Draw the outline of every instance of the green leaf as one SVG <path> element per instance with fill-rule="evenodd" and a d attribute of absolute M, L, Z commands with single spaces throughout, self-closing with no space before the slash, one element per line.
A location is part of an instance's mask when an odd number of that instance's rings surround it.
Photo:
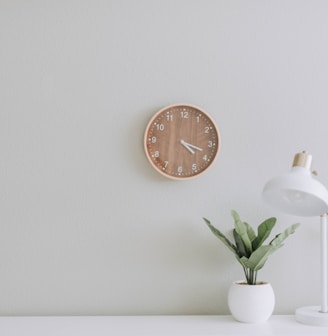
<path fill-rule="evenodd" d="M 269 256 L 271 254 L 276 250 L 278 249 L 278 247 L 270 245 L 262 245 L 254 252 L 252 254 L 248 260 L 247 265 L 247 267 L 255 271 L 259 270 L 263 267 Z"/>
<path fill-rule="evenodd" d="M 247 255 L 249 255 L 253 252 L 252 246 L 252 242 L 255 238 L 256 236 L 251 226 L 245 222 L 241 221 L 238 214 L 235 210 L 231 210 L 231 214 L 234 219 L 236 232 L 237 232 L 243 241 L 244 244 L 247 252 Z"/>
<path fill-rule="evenodd" d="M 281 233 L 277 235 L 276 236 L 270 243 L 270 245 L 277 247 L 281 247 L 283 242 L 289 235 L 293 234 L 300 224 L 298 223 L 292 225 L 286 229 Z"/>
<path fill-rule="evenodd" d="M 236 246 L 230 242 L 230 240 L 226 238 L 226 237 L 221 231 L 214 227 L 208 219 L 204 218 L 203 219 L 210 229 L 214 235 L 222 241 L 237 258 L 239 259 L 239 255 Z"/>
<path fill-rule="evenodd" d="M 238 260 L 240 263 L 245 269 L 249 268 L 248 264 L 248 260 L 250 260 L 246 257 L 244 256 L 238 259 Z"/>
<path fill-rule="evenodd" d="M 239 257 L 241 257 L 246 256 L 244 257 L 249 257 L 249 256 L 246 249 L 245 245 L 241 237 L 237 232 L 235 228 L 233 231 L 233 234 L 236 245 L 238 252 Z"/>
<path fill-rule="evenodd" d="M 258 233 L 257 237 L 253 240 L 252 244 L 253 250 L 255 250 L 261 246 L 264 242 L 267 239 L 276 223 L 276 218 L 273 217 L 266 220 L 258 226 Z"/>

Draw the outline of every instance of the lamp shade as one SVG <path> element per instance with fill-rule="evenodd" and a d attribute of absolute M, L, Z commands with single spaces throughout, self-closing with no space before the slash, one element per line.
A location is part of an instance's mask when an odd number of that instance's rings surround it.
<path fill-rule="evenodd" d="M 289 173 L 283 175 L 272 179 L 264 187 L 262 195 L 263 199 L 273 207 L 285 213 L 300 216 L 318 216 L 328 212 L 328 191 L 325 186 L 313 177 L 310 171 L 308 162 L 307 164 L 294 166 Z M 304 153 L 298 155 L 305 155 Z"/>

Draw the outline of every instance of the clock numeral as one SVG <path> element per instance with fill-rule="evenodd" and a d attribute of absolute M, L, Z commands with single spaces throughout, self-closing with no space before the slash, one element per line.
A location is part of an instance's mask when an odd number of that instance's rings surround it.
<path fill-rule="evenodd" d="M 192 169 L 193 171 L 197 171 L 197 166 L 194 162 L 192 165 Z"/>
<path fill-rule="evenodd" d="M 197 123 L 201 122 L 200 121 L 200 117 L 201 116 L 197 115 L 196 120 Z"/>
<path fill-rule="evenodd" d="M 153 142 L 153 144 L 156 143 L 157 139 L 154 135 L 150 140 L 152 144 Z"/>
<path fill-rule="evenodd" d="M 204 133 L 208 134 L 210 129 L 210 127 L 206 126 L 204 129 Z"/>
<path fill-rule="evenodd" d="M 167 114 L 166 118 L 168 122 L 169 121 L 173 121 L 173 115 L 171 114 Z"/>
<path fill-rule="evenodd" d="M 181 174 L 183 171 L 183 167 L 182 166 L 178 166 L 178 170 L 177 168 L 179 174 Z"/>
<path fill-rule="evenodd" d="M 190 118 L 189 117 L 189 112 L 187 111 L 181 111 L 180 116 L 181 114 L 181 118 L 186 119 Z"/>
<path fill-rule="evenodd" d="M 168 165 L 168 161 L 164 161 L 164 164 L 163 169 L 166 169 Z"/>
<path fill-rule="evenodd" d="M 164 127 L 165 129 L 164 124 L 156 124 L 156 129 L 159 131 L 164 131 Z"/>
<path fill-rule="evenodd" d="M 207 155 L 204 155 L 202 159 L 205 161 L 208 161 L 208 159 Z"/>
<path fill-rule="evenodd" d="M 159 151 L 155 151 L 154 153 L 154 157 L 157 158 L 160 156 L 160 152 Z"/>
<path fill-rule="evenodd" d="M 215 142 L 214 144 L 212 140 L 209 140 L 208 143 L 208 147 L 211 148 L 216 145 L 215 144 Z"/>

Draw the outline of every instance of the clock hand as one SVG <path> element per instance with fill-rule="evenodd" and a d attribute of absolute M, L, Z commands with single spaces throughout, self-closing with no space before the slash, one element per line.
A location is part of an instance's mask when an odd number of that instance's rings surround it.
<path fill-rule="evenodd" d="M 191 154 L 195 154 L 195 151 L 189 147 L 189 143 L 188 145 L 184 140 L 181 140 L 180 143 L 189 151 L 190 151 Z"/>
<path fill-rule="evenodd" d="M 202 151 L 203 149 L 194 145 L 188 143 L 183 140 L 181 140 L 181 144 L 183 141 L 183 144 L 187 146 L 195 149 L 199 151 Z"/>

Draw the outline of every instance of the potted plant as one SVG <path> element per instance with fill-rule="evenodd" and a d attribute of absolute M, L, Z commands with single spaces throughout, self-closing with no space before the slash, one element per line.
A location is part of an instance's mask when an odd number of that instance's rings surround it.
<path fill-rule="evenodd" d="M 233 241 L 229 240 L 220 230 L 213 226 L 208 219 L 203 218 L 206 223 L 214 235 L 222 241 L 234 255 L 243 268 L 245 277 L 245 281 L 237 281 L 232 284 L 229 290 L 228 297 L 228 302 L 229 308 L 234 318 L 239 321 L 251 323 L 264 322 L 271 316 L 274 306 L 274 294 L 271 286 L 269 282 L 259 281 L 257 280 L 258 271 L 263 268 L 269 256 L 278 249 L 283 246 L 283 243 L 288 236 L 295 232 L 299 224 L 293 224 L 281 233 L 276 235 L 268 244 L 264 244 L 276 223 L 276 218 L 272 217 L 267 219 L 260 224 L 257 229 L 257 235 L 249 224 L 241 220 L 237 212 L 232 209 L 231 214 L 234 220 Z"/>

